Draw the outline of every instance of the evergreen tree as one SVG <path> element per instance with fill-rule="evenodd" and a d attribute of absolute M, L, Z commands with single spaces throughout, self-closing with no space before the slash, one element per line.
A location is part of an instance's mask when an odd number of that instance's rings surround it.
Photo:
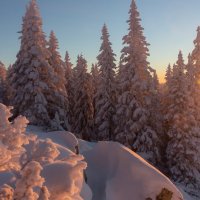
<path fill-rule="evenodd" d="M 149 121 L 149 125 L 161 136 L 162 133 L 163 135 L 163 129 L 162 125 L 163 117 L 161 111 L 161 95 L 159 87 L 159 82 L 158 77 L 156 71 L 156 70 L 151 67 L 148 67 L 148 70 L 150 74 L 149 79 L 149 86 L 150 84 L 149 91 L 149 98 L 151 98 L 150 103 L 147 107 L 148 110 L 150 114 Z"/>
<path fill-rule="evenodd" d="M 68 127 L 67 126 L 66 114 L 64 110 L 66 107 L 65 103 L 66 97 L 66 93 L 64 85 L 64 77 L 59 54 L 57 51 L 58 45 L 57 40 L 52 32 L 49 45 L 49 49 L 47 49 L 47 43 L 45 39 L 45 36 L 42 30 L 42 21 L 36 1 L 37 0 L 31 0 L 30 4 L 27 6 L 26 13 L 23 20 L 21 35 L 21 44 L 19 53 L 17 55 L 17 60 L 13 66 L 10 81 L 11 79 L 11 86 L 14 93 L 11 100 L 12 104 L 14 107 L 13 114 L 14 112 L 13 118 L 19 115 L 23 115 L 27 117 L 31 124 L 47 126 L 48 128 L 56 130 Z"/>
<path fill-rule="evenodd" d="M 74 103 L 75 101 L 73 113 L 74 111 L 74 118 L 72 126 L 72 131 L 77 134 L 82 138 L 86 140 L 90 140 L 93 126 L 93 111 L 94 113 L 92 102 L 92 92 L 91 77 L 87 72 L 87 63 L 83 56 L 81 55 L 82 56 L 78 56 L 76 68 L 75 66 L 74 71 L 74 79 L 73 83 L 74 97 Z"/>
<path fill-rule="evenodd" d="M 49 60 L 49 62 L 53 69 L 53 71 L 51 79 L 51 86 L 52 93 L 49 97 L 51 99 L 47 99 L 48 103 L 48 111 L 50 116 L 53 120 L 51 124 L 52 128 L 55 129 L 62 129 L 63 126 L 66 130 L 68 127 L 68 122 L 66 117 L 67 115 L 68 103 L 67 94 L 65 86 L 65 76 L 64 69 L 62 65 L 62 62 L 61 57 L 58 51 L 58 41 L 53 31 L 51 31 L 50 36 L 49 43 L 49 47 L 48 49 L 51 54 Z"/>
<path fill-rule="evenodd" d="M 19 53 L 17 55 L 17 59 L 13 67 L 12 87 L 15 93 L 12 98 L 12 103 L 14 107 L 13 114 L 14 112 L 14 118 L 19 115 L 23 115 L 27 117 L 32 124 L 43 125 L 50 125 L 50 118 L 47 110 L 48 106 L 47 97 L 51 93 L 48 82 L 50 82 L 49 77 L 52 77 L 53 70 L 49 64 L 48 61 L 50 54 L 46 47 L 47 43 L 45 39 L 45 36 L 42 30 L 42 20 L 40 16 L 38 7 L 35 0 L 31 0 L 30 4 L 27 7 L 25 16 L 23 17 L 23 21 L 21 35 L 21 44 Z"/>
<path fill-rule="evenodd" d="M 172 71 L 170 63 L 167 68 L 165 76 L 166 84 L 167 86 L 168 84 L 169 82 L 170 84 L 170 80 L 172 76 Z"/>
<path fill-rule="evenodd" d="M 134 150 L 138 152 L 147 152 L 153 156 L 158 153 L 158 138 L 156 133 L 149 125 L 149 120 L 150 114 L 147 108 L 151 103 L 150 91 L 149 87 L 152 85 L 149 83 L 151 79 L 147 68 L 149 64 L 147 61 L 148 51 L 148 44 L 145 39 L 143 35 L 143 29 L 140 24 L 140 20 L 139 13 L 136 6 L 135 1 L 133 0 L 131 6 L 130 13 L 129 11 L 130 17 L 128 21 L 129 27 L 129 31 L 128 35 L 124 36 L 123 41 L 125 46 L 122 50 L 121 62 L 120 67 L 118 79 L 119 96 L 118 101 L 116 108 L 117 110 L 115 119 L 116 123 L 115 136 L 116 140 L 130 147 Z"/>
<path fill-rule="evenodd" d="M 69 129 L 71 132 L 71 126 L 73 122 L 73 118 L 74 114 L 73 116 L 74 99 L 73 82 L 73 71 L 72 66 L 73 66 L 70 60 L 70 58 L 68 53 L 66 50 L 65 61 L 65 85 L 68 96 L 68 115 L 67 113 L 69 124 Z"/>
<path fill-rule="evenodd" d="M 192 52 L 191 57 L 192 61 L 195 65 L 196 71 L 196 80 L 199 80 L 200 76 L 200 25 L 197 29 L 197 35 L 195 40 L 194 41 L 194 45 L 195 47 L 193 51 Z"/>
<path fill-rule="evenodd" d="M 189 89 L 192 90 L 193 94 L 190 94 L 193 96 L 195 105 L 196 105 L 196 116 L 198 119 L 199 125 L 200 123 L 200 100 L 199 102 L 200 96 L 200 88 L 199 84 L 200 76 L 200 27 L 198 27 L 197 30 L 197 35 L 195 40 L 194 41 L 194 47 L 195 45 L 193 52 L 192 50 L 191 58 L 189 58 L 187 68 L 188 73 L 187 73 L 190 80 L 191 87 L 193 87 Z"/>
<path fill-rule="evenodd" d="M 115 92 L 116 88 L 115 79 L 115 71 L 116 66 L 114 62 L 115 60 L 114 56 L 115 56 L 111 47 L 111 44 L 109 40 L 109 34 L 106 25 L 104 25 L 102 31 L 102 44 L 100 48 L 100 53 L 97 58 L 98 60 L 98 65 L 100 73 L 99 76 L 99 82 L 97 86 L 97 90 L 95 96 L 95 126 L 97 129 L 98 135 L 98 139 L 101 140 L 112 140 L 113 138 L 113 128 L 114 130 L 113 116 L 115 112 L 115 100 L 116 96 Z"/>
<path fill-rule="evenodd" d="M 96 98 L 97 88 L 99 84 L 100 79 L 99 74 L 99 72 L 100 74 L 99 69 L 97 64 L 92 64 L 91 70 L 92 86 L 92 98 L 93 102 L 94 114 L 93 119 L 94 117 L 93 126 L 93 133 L 92 138 L 93 140 L 97 140 L 98 127 L 95 126 L 95 120 L 97 112 L 96 108 L 95 110 L 96 106 Z"/>
<path fill-rule="evenodd" d="M 12 85 L 12 79 L 14 75 L 14 72 L 12 64 L 11 66 L 10 64 L 7 70 L 6 83 L 5 101 L 5 105 L 7 105 L 11 106 L 12 104 L 11 99 L 12 101 L 13 94 L 15 93 L 13 88 Z"/>
<path fill-rule="evenodd" d="M 98 83 L 99 85 L 99 75 L 100 71 L 99 73 L 99 68 L 97 64 L 92 64 L 91 71 L 92 80 L 93 90 L 94 94 L 96 94 Z"/>
<path fill-rule="evenodd" d="M 196 108 L 193 100 L 189 93 L 188 88 L 188 84 L 185 73 L 184 74 L 185 67 L 181 52 L 179 52 L 178 60 L 176 64 L 173 68 L 173 76 L 170 80 L 169 94 L 170 98 L 170 104 L 168 108 L 168 115 L 167 117 L 169 125 L 168 128 L 168 134 L 169 140 L 166 152 L 167 157 L 168 161 L 168 165 L 172 178 L 176 181 L 187 184 L 191 187 L 198 187 L 200 182 L 200 162 L 198 156 L 200 152 L 198 148 L 200 144 L 200 139 L 198 135 L 199 129 L 197 122 L 195 118 L 194 112 Z"/>
<path fill-rule="evenodd" d="M 6 81 L 7 71 L 4 64 L 0 61 L 0 102 L 5 104 L 6 102 Z"/>
<path fill-rule="evenodd" d="M 163 89 L 162 94 L 162 98 L 161 96 L 162 100 L 161 99 L 162 103 L 162 113 L 164 117 L 163 122 L 164 129 L 167 133 L 169 127 L 168 118 L 169 118 L 168 115 L 168 109 L 171 103 L 170 95 L 171 85 L 171 81 L 173 77 L 173 70 L 175 68 L 174 65 L 172 70 L 171 65 L 169 64 L 166 71 L 165 75 L 165 79 L 166 81 L 163 88 L 161 89 Z"/>

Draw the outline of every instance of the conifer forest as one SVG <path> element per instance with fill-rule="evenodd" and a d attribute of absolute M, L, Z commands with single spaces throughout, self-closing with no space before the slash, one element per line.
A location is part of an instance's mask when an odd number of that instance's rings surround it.
<path fill-rule="evenodd" d="M 149 44 L 145 36 L 145 29 L 142 25 L 140 14 L 135 0 L 130 1 L 127 23 L 128 29 L 122 39 L 123 47 L 118 61 L 110 37 L 109 28 L 106 22 L 102 24 L 101 35 L 96 61 L 91 66 L 84 56 L 84 52 L 77 55 L 76 63 L 72 62 L 67 46 L 64 60 L 59 51 L 59 44 L 56 34 L 56 29 L 47 34 L 43 29 L 43 23 L 38 2 L 34 0 L 30 0 L 26 7 L 25 13 L 21 13 L 22 18 L 21 29 L 18 34 L 20 47 L 16 53 L 16 58 L 14 63 L 7 66 L 0 62 L 0 200 L 200 200 L 200 25 L 197 29 L 193 44 L 193 49 L 185 60 L 181 49 L 177 54 L 177 60 L 165 67 L 165 83 L 160 83 L 156 70 L 148 61 L 150 55 Z"/>

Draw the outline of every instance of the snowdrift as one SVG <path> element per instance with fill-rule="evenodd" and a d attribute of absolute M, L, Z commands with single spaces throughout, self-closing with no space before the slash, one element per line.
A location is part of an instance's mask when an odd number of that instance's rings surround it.
<path fill-rule="evenodd" d="M 169 179 L 162 174 L 160 172 L 145 161 L 138 155 L 122 145 L 118 143 L 110 142 L 98 142 L 92 150 L 87 151 L 82 153 L 84 154 L 88 166 L 86 172 L 88 179 L 88 183 L 93 192 L 93 198 L 96 200 L 123 200 L 121 199 L 130 200 L 140 200 L 150 198 L 154 200 L 159 193 L 165 188 L 173 192 L 172 200 L 178 200 L 183 199 L 182 195 Z"/>
<path fill-rule="evenodd" d="M 92 200 L 144 200 L 148 198 L 155 199 L 158 194 L 165 188 L 173 193 L 172 200 L 180 200 L 184 198 L 180 192 L 170 180 L 155 168 L 148 163 L 138 155 L 122 145 L 114 142 L 105 142 L 91 143 L 81 140 L 77 140 L 74 135 L 68 132 L 52 132 L 46 133 L 29 126 L 28 132 L 33 132 L 38 135 L 39 138 L 43 139 L 48 137 L 58 146 L 62 153 L 59 159 L 63 160 L 69 153 L 73 154 L 76 150 L 75 146 L 79 145 L 80 157 L 83 156 L 87 165 L 86 172 L 85 170 L 87 184 L 83 183 L 81 185 L 80 180 L 73 183 L 79 188 L 82 187 L 82 191 L 81 194 L 83 199 L 88 200 L 92 198 Z M 45 167 L 42 173 L 46 180 L 46 184 L 50 192 L 54 194 L 62 193 L 66 195 L 66 190 L 69 186 L 68 180 L 82 176 L 79 172 L 74 174 L 70 172 L 73 171 L 73 166 L 70 167 L 58 160 L 57 162 Z M 85 165 L 80 163 L 77 165 Z M 86 166 L 82 166 L 83 169 Z"/>

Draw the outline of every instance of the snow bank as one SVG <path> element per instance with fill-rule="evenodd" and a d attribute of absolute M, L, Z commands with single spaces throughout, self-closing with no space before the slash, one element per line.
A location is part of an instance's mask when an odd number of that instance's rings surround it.
<path fill-rule="evenodd" d="M 87 162 L 83 161 L 84 157 L 81 155 L 76 155 L 78 148 L 78 141 L 72 133 L 64 131 L 46 132 L 40 127 L 32 126 L 27 127 L 27 133 L 37 135 L 38 143 L 43 142 L 48 138 L 54 143 L 59 153 L 58 157 L 56 158 L 54 162 L 44 165 L 41 174 L 42 177 L 45 178 L 45 185 L 48 189 L 51 195 L 49 200 L 67 200 L 83 200 L 92 200 L 92 193 L 88 185 L 84 182 L 83 172 L 87 166 Z M 86 146 L 87 142 L 82 141 L 85 145 L 82 146 Z"/>
<path fill-rule="evenodd" d="M 73 152 L 76 152 L 76 146 L 78 146 L 78 141 L 76 137 L 72 133 L 65 131 L 60 131 L 46 132 L 39 127 L 33 126 L 28 126 L 27 131 L 29 133 L 33 133 L 37 135 L 40 139 L 44 139 L 48 138 L 52 140 L 55 143 L 68 148 L 69 149 Z"/>
<path fill-rule="evenodd" d="M 179 200 L 183 199 L 182 195 L 172 182 L 160 172 L 149 164 L 138 155 L 122 145 L 114 142 L 107 142 L 91 143 L 81 140 L 77 140 L 73 134 L 64 131 L 48 132 L 42 131 L 41 129 L 32 126 L 28 128 L 28 132 L 36 134 L 40 142 L 47 138 L 51 139 L 56 146 L 60 153 L 54 162 L 44 165 L 41 175 L 45 180 L 44 184 L 48 189 L 51 195 L 50 199 L 55 200 L 64 200 L 67 196 L 69 200 L 92 200 L 140 200 L 148 198 L 156 199 L 156 196 L 160 194 L 163 188 L 165 188 L 173 192 L 173 196 L 172 200 Z M 77 144 L 79 147 L 79 151 L 81 155 L 75 155 Z M 87 185 L 84 180 L 83 172 L 86 168 L 86 175 Z"/>
<path fill-rule="evenodd" d="M 88 167 L 86 171 L 89 186 L 90 186 L 93 192 L 93 200 L 135 200 L 139 200 L 149 198 L 156 199 L 156 196 L 160 193 L 163 188 L 167 188 L 169 190 L 173 192 L 173 196 L 172 200 L 178 200 L 183 199 L 181 194 L 167 177 L 166 177 L 136 154 L 118 143 L 110 142 L 100 142 L 91 150 L 85 151 L 84 154 Z"/>
<path fill-rule="evenodd" d="M 74 156 L 74 157 L 65 162 L 61 161 L 58 161 L 48 165 L 44 167 L 43 172 L 42 170 L 42 175 L 45 179 L 45 184 L 50 192 L 51 194 L 51 199 L 54 200 L 65 200 L 67 196 L 67 200 L 82 200 L 80 194 L 83 182 L 83 171 L 86 167 L 86 163 L 84 162 L 80 162 L 81 159 L 82 161 L 82 156 Z"/>

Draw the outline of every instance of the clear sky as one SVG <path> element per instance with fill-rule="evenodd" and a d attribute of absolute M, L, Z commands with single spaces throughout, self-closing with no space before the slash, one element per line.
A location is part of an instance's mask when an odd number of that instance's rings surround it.
<path fill-rule="evenodd" d="M 100 45 L 101 29 L 104 23 L 106 23 L 110 33 L 114 51 L 119 58 L 122 45 L 122 38 L 127 32 L 128 26 L 126 22 L 131 0 L 43 0 L 38 0 L 38 2 L 43 20 L 43 28 L 48 37 L 50 30 L 54 30 L 59 41 L 61 55 L 64 57 L 65 51 L 68 50 L 70 54 L 73 63 L 75 63 L 77 55 L 82 53 L 88 61 L 89 65 L 96 60 Z M 176 60 L 179 50 L 182 50 L 186 61 L 188 53 L 192 51 L 193 47 L 193 40 L 195 39 L 197 26 L 200 25 L 200 0 L 137 0 L 138 9 L 142 20 L 142 25 L 144 28 L 144 34 L 150 44 L 150 55 L 149 60 L 152 66 L 156 69 L 161 80 L 162 81 L 165 70 L 169 62 L 173 64 Z M 18 51 L 20 43 L 18 39 L 19 35 L 17 32 L 21 30 L 22 17 L 25 12 L 25 7 L 29 0 L 0 0 L 0 60 L 7 65 L 14 62 Z"/>

